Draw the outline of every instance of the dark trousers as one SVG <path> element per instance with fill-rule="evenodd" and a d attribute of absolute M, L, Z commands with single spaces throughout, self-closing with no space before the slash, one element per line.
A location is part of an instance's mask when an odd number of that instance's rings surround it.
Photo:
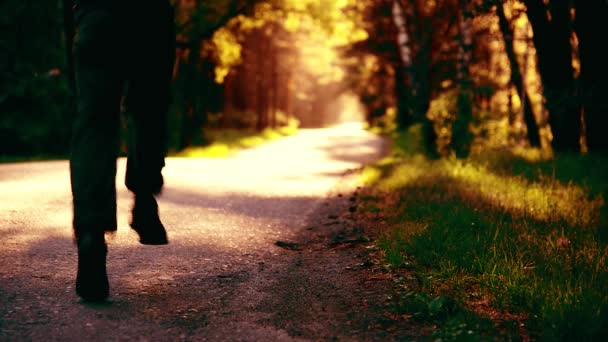
<path fill-rule="evenodd" d="M 70 168 L 74 212 L 73 223 L 76 235 L 83 231 L 116 231 L 116 164 L 119 150 L 121 101 L 128 116 L 128 153 L 126 185 L 135 194 L 158 194 L 163 186 L 162 170 L 166 153 L 167 121 L 171 75 L 173 67 L 175 48 L 174 15 L 169 3 L 162 3 L 157 6 L 140 6 L 139 10 L 102 9 L 98 8 L 78 12 L 73 52 L 76 81 L 77 112 L 73 125 L 71 149 Z"/>

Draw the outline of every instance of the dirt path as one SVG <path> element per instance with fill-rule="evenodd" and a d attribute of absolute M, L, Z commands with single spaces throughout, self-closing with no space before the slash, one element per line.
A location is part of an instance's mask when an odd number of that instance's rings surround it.
<path fill-rule="evenodd" d="M 77 256 L 71 239 L 69 178 L 67 162 L 12 164 L 0 165 L 0 235 L 4 244 L 0 254 L 0 341 L 272 341 L 311 340 L 387 340 L 403 338 L 407 332 L 395 330 L 385 314 L 392 282 L 376 275 L 366 244 L 360 243 L 364 234 L 349 216 L 350 196 L 356 189 L 356 179 L 343 175 L 380 156 L 384 141 L 353 126 L 309 131 L 240 154 L 233 158 L 218 160 L 169 159 L 165 171 L 167 188 L 160 200 L 161 216 L 169 231 L 170 245 L 157 247 L 139 245 L 127 224 L 131 198 L 121 182 L 124 171 L 124 159 L 119 162 L 119 232 L 109 243 L 108 267 L 112 299 L 105 305 L 92 306 L 81 304 L 72 289 Z"/>

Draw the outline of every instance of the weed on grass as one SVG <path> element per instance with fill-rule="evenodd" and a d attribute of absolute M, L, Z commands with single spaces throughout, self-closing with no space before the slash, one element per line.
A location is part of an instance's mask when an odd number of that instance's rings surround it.
<path fill-rule="evenodd" d="M 407 146 L 396 144 L 396 150 L 392 156 L 363 172 L 371 187 L 363 205 L 367 215 L 381 216 L 387 223 L 376 244 L 384 253 L 385 261 L 394 269 L 410 267 L 419 281 L 417 291 L 403 296 L 403 311 L 437 319 L 441 324 L 436 333 L 441 334 L 451 331 L 486 331 L 484 316 L 511 322 L 499 328 L 503 331 L 514 322 L 522 321 L 531 336 L 543 340 L 599 340 L 608 336 L 608 262 L 606 206 L 604 202 L 608 187 L 601 170 L 607 170 L 608 160 L 592 156 L 557 156 L 547 159 L 539 153 L 520 151 L 500 151 L 467 159 L 428 160 L 421 155 L 407 150 Z M 459 326 L 471 322 L 478 328 L 470 329 Z M 487 298 L 486 305 L 476 305 L 480 298 Z M 396 137 L 400 141 L 408 141 L 408 137 Z M 508 336 L 514 335 L 514 329 L 509 329 Z"/>

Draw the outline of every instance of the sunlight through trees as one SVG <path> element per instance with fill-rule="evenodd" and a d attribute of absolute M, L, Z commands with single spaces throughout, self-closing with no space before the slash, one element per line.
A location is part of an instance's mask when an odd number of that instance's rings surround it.
<path fill-rule="evenodd" d="M 605 52 L 592 44 L 601 38 L 589 22 L 603 22 L 598 16 L 608 13 L 607 5 L 602 1 L 482 0 L 361 0 L 213 0 L 174 0 L 178 44 L 173 79 L 173 104 L 170 117 L 171 146 L 175 150 L 210 143 L 207 130 L 231 128 L 260 131 L 298 121 L 305 127 L 321 126 L 337 122 L 336 100 L 344 94 L 355 94 L 364 108 L 366 123 L 381 130 L 406 129 L 416 123 L 422 123 L 427 153 L 437 156 L 465 155 L 494 147 L 527 146 L 560 152 L 606 152 L 606 140 L 599 137 L 606 128 L 604 92 L 606 75 Z M 4 3 L 0 19 L 6 29 L 2 34 L 3 57 L 0 102 L 3 115 L 0 128 L 4 155 L 65 152 L 70 128 L 57 123 L 68 120 L 73 110 L 69 88 L 71 76 L 70 47 L 73 24 L 70 20 L 70 0 L 39 4 L 11 0 Z M 28 25 L 42 20 L 45 25 Z"/>

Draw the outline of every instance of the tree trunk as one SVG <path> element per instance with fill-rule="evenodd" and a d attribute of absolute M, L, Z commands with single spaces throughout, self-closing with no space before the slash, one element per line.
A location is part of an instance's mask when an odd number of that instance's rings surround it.
<path fill-rule="evenodd" d="M 271 71 L 271 85 L 269 91 L 271 92 L 270 111 L 270 125 L 273 129 L 277 127 L 277 113 L 279 104 L 278 97 L 279 95 L 278 90 L 279 86 L 278 84 L 279 80 L 278 61 L 278 51 L 275 45 L 271 43 L 271 63 L 270 67 Z"/>
<path fill-rule="evenodd" d="M 204 134 L 205 130 L 203 129 L 207 126 L 209 114 L 217 104 L 213 101 L 219 101 L 221 95 L 215 96 L 211 93 L 214 90 L 215 66 L 213 62 L 206 57 L 202 62 L 198 76 L 198 85 L 195 90 L 197 98 L 193 121 L 194 127 L 194 138 L 197 144 L 206 144 L 207 140 Z"/>
<path fill-rule="evenodd" d="M 575 96 L 574 70 L 572 65 L 571 28 L 570 8 L 569 1 L 561 0 L 552 0 L 550 10 L 543 0 L 524 0 L 527 8 L 528 17 L 534 32 L 533 39 L 536 47 L 539 72 L 541 76 L 546 107 L 549 112 L 549 121 L 553 135 L 552 146 L 556 152 L 580 151 L 580 133 L 581 129 L 580 112 L 580 107 Z"/>
<path fill-rule="evenodd" d="M 197 123 L 196 117 L 200 91 L 199 86 L 201 72 L 198 67 L 199 61 L 199 51 L 200 42 L 191 40 L 187 61 L 183 63 L 180 69 L 181 86 L 182 86 L 181 92 L 183 97 L 183 107 L 181 111 L 181 122 L 179 135 L 179 150 L 183 149 L 192 145 L 195 139 L 195 135 Z"/>
<path fill-rule="evenodd" d="M 235 76 L 231 73 L 225 79 L 223 88 L 224 96 L 223 112 L 220 118 L 219 126 L 222 128 L 227 128 L 227 122 L 228 122 L 227 118 L 233 115 L 234 109 L 235 87 L 234 88 Z"/>
<path fill-rule="evenodd" d="M 290 117 L 295 116 L 293 101 L 294 94 L 293 83 L 293 75 L 291 71 L 287 71 L 288 74 L 286 78 L 285 91 L 285 102 L 284 109 L 286 116 Z"/>
<path fill-rule="evenodd" d="M 423 123 L 423 143 L 429 156 L 435 158 L 437 154 L 436 135 L 433 124 L 426 116 L 430 101 L 429 75 L 430 59 L 430 50 L 420 46 L 417 53 L 412 52 L 411 30 L 425 30 L 409 22 L 414 19 L 408 16 L 403 0 L 394 0 L 392 8 L 392 17 L 397 33 L 397 44 L 399 60 L 395 67 L 395 90 L 397 106 L 397 128 L 403 130 L 418 122 Z M 414 12 L 419 13 L 417 6 L 421 6 L 419 2 L 414 2 L 409 5 L 414 6 Z M 418 38 L 418 42 L 421 46 L 426 42 Z"/>
<path fill-rule="evenodd" d="M 469 0 L 459 0 L 459 25 L 460 29 L 459 42 L 458 67 L 458 73 L 457 77 L 459 85 L 457 104 L 458 110 L 452 129 L 452 136 L 450 144 L 457 157 L 464 158 L 469 154 L 473 137 L 469 127 L 472 117 L 472 106 L 471 89 L 469 75 L 469 65 L 471 57 L 472 46 L 471 27 L 471 19 L 469 15 Z"/>
<path fill-rule="evenodd" d="M 263 50 L 264 40 L 263 33 L 259 30 L 255 33 L 256 43 L 256 68 L 255 78 L 256 98 L 257 96 L 256 105 L 257 120 L 256 127 L 257 131 L 262 131 L 266 126 L 266 117 L 265 113 L 266 105 L 265 99 L 266 91 L 264 84 L 265 77 L 264 73 L 265 69 L 264 56 L 264 48 Z"/>
<path fill-rule="evenodd" d="M 608 107 L 606 99 L 608 92 L 608 51 L 600 45 L 605 41 L 605 36 L 608 29 L 608 2 L 601 0 L 576 0 L 576 21 L 575 26 L 579 40 L 579 53 L 581 64 L 580 85 L 580 91 L 583 95 L 581 103 L 584 107 L 587 147 L 590 152 L 597 152 L 608 153 L 608 140 L 605 136 L 608 132 Z"/>
<path fill-rule="evenodd" d="M 407 28 L 406 17 L 403 6 L 399 0 L 395 0 L 392 9 L 393 20 L 397 29 L 397 47 L 399 51 L 400 60 L 398 65 L 395 69 L 395 93 L 397 105 L 397 125 L 398 129 L 405 129 L 411 125 L 414 121 L 412 117 L 411 102 L 412 74 L 408 71 L 412 66 L 411 50 L 409 46 L 409 36 Z"/>
<path fill-rule="evenodd" d="M 503 6 L 501 1 L 495 1 L 496 9 L 499 20 L 499 25 L 504 39 L 506 52 L 509 60 L 511 72 L 511 82 L 516 88 L 524 110 L 524 120 L 526 125 L 528 138 L 530 145 L 534 147 L 540 147 L 541 145 L 539 129 L 536 120 L 527 90 L 525 86 L 523 77 L 520 71 L 520 68 L 514 48 L 513 43 L 514 38 L 513 31 L 505 14 Z"/>

